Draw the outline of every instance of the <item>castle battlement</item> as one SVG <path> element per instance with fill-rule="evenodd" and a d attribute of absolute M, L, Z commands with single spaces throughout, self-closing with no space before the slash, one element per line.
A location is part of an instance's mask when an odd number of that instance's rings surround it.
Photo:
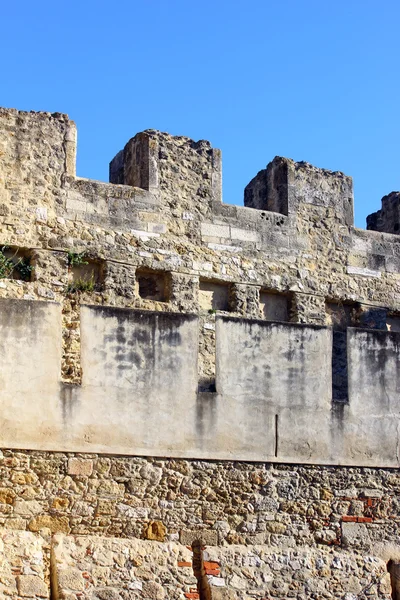
<path fill-rule="evenodd" d="M 1 342 L 5 363 L 0 419 L 3 445 L 37 449 L 123 453 L 160 456 L 361 465 L 398 466 L 398 404 L 397 363 L 400 322 L 400 237 L 380 231 L 363 231 L 353 227 L 353 184 L 350 176 L 277 157 L 253 178 L 244 191 L 244 207 L 222 203 L 221 152 L 208 143 L 149 130 L 135 135 L 110 163 L 110 184 L 75 176 L 76 128 L 66 115 L 0 110 L 0 258 L 13 268 L 0 273 Z M 383 199 L 385 210 L 396 205 L 396 194 Z M 148 423 L 158 423 L 157 435 L 149 434 Z"/>
<path fill-rule="evenodd" d="M 319 598 L 398 598 L 399 562 L 400 274 L 399 192 L 383 197 L 381 210 L 368 217 L 368 231 L 354 228 L 352 178 L 277 156 L 244 189 L 244 207 L 222 203 L 222 154 L 209 143 L 150 130 L 135 135 L 110 163 L 110 184 L 76 177 L 76 128 L 66 115 L 0 109 L 0 597 L 12 598 L 182 599 Z"/>

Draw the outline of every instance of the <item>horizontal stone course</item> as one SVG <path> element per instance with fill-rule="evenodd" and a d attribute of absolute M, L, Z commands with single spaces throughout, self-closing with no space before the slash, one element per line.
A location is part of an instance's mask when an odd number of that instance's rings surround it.
<path fill-rule="evenodd" d="M 50 540 L 38 534 L 27 540 L 25 532 L 6 533 L 0 529 L 0 539 L 4 543 L 0 551 L 12 561 L 24 557 L 20 567 L 28 571 L 6 575 L 0 571 L 1 581 L 8 581 L 2 591 L 7 598 L 18 600 L 22 598 L 37 599 L 50 597 L 50 572 L 53 584 L 52 595 L 56 592 L 63 598 L 124 600 L 128 598 L 149 598 L 156 600 L 190 598 L 198 598 L 197 584 L 192 565 L 192 550 L 176 542 L 163 543 L 121 538 L 106 538 L 99 536 L 69 536 L 57 534 Z M 390 580 L 382 550 L 361 560 L 353 550 L 339 551 L 335 548 L 316 548 L 308 549 L 253 545 L 247 546 L 237 544 L 229 547 L 203 547 L 204 567 L 212 598 L 238 600 L 245 598 L 268 597 L 304 599 L 308 595 L 321 595 L 329 600 L 339 597 L 362 596 L 366 591 L 373 590 L 373 597 L 385 600 L 390 598 Z"/>
<path fill-rule="evenodd" d="M 4 450 L 0 463 L 0 472 L 4 490 L 10 490 L 9 494 L 0 494 L 0 527 L 38 531 L 43 528 L 80 535 L 98 534 L 110 536 L 149 538 L 148 529 L 155 540 L 159 535 L 166 541 L 179 541 L 188 546 L 197 537 L 203 538 L 205 544 L 265 543 L 285 546 L 314 547 L 319 545 L 340 546 L 342 525 L 358 523 L 367 528 L 372 545 L 378 543 L 397 544 L 398 526 L 394 519 L 399 511 L 400 477 L 396 469 L 370 469 L 338 467 L 289 466 L 254 463 L 214 462 L 89 455 L 68 455 L 60 453 Z M 70 464 L 93 464 L 93 471 L 70 473 Z"/>

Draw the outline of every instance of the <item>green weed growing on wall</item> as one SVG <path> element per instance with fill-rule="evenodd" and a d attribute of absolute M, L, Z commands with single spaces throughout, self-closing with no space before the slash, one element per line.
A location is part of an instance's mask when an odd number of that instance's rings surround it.
<path fill-rule="evenodd" d="M 67 255 L 68 259 L 68 265 L 71 267 L 85 265 L 89 264 L 88 263 L 88 262 L 85 258 L 85 254 L 84 252 L 80 253 L 72 252 L 74 251 L 69 251 Z"/>
<path fill-rule="evenodd" d="M 16 260 L 17 252 L 15 252 L 13 256 L 7 256 L 7 252 L 9 248 L 7 246 L 3 246 L 0 250 L 0 279 L 12 278 L 14 273 L 17 272 L 19 276 L 19 278 L 25 281 L 29 281 L 34 267 L 30 265 L 30 260 L 26 257 L 22 257 Z"/>

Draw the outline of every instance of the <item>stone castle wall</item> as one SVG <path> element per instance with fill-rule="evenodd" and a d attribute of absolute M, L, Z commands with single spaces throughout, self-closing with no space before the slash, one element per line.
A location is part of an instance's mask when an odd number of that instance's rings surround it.
<path fill-rule="evenodd" d="M 213 598 L 314 597 L 390 597 L 390 585 L 385 562 L 398 557 L 398 472 L 398 456 L 398 353 L 400 266 L 395 197 L 391 193 L 379 215 L 368 218 L 369 232 L 354 228 L 352 183 L 350 177 L 277 157 L 246 186 L 244 208 L 222 203 L 221 154 L 208 143 L 149 130 L 134 137 L 110 164 L 110 184 L 75 177 L 76 128 L 66 115 L 0 109 L 0 312 L 1 348 L 0 445 L 5 449 L 0 464 L 0 511 L 3 594 L 35 600 L 50 594 L 50 544 L 55 548 L 62 597 L 103 599 L 197 597 L 189 547 L 199 532 L 205 545 Z M 124 434 L 112 421 L 117 412 L 129 417 Z M 316 408 L 322 397 L 327 430 L 322 427 Z M 189 335 L 181 348 L 176 334 L 184 324 Z M 328 452 L 310 443 L 319 437 L 330 445 Z M 318 332 L 325 340 L 319 348 L 308 345 Z M 174 459 L 170 438 L 182 444 Z M 153 321 L 144 333 L 137 324 Z M 149 333 L 159 336 L 149 344 Z"/>
<path fill-rule="evenodd" d="M 197 461 L 40 452 L 4 451 L 0 460 L 0 528 L 8 553 L 28 539 L 36 550 L 42 547 L 43 567 L 41 571 L 21 570 L 18 575 L 44 577 L 49 568 L 49 546 L 54 545 L 60 586 L 77 597 L 91 598 L 95 590 L 109 593 L 113 599 L 152 597 L 148 589 L 154 586 L 159 598 L 190 598 L 196 589 L 190 544 L 199 535 L 206 546 L 206 561 L 215 565 L 208 568 L 214 598 L 293 597 L 303 599 L 320 593 L 325 597 L 391 597 L 386 562 L 398 554 L 399 491 L 400 481 L 397 469 L 388 470 L 330 467 L 272 465 L 264 463 Z M 25 584 L 34 585 L 28 576 Z"/>
<path fill-rule="evenodd" d="M 351 178 L 278 157 L 257 174 L 245 189 L 246 208 L 221 203 L 221 154 L 205 141 L 198 142 L 150 130 L 134 136 L 110 164 L 110 185 L 75 177 L 76 129 L 66 116 L 1 110 L 0 257 L 17 265 L 11 273 L 0 272 L 0 284 L 3 367 L 3 396 L 0 414 L 3 443 L 7 447 L 146 455 L 386 466 L 398 465 L 397 401 L 400 262 L 397 257 L 398 236 L 354 229 Z M 163 424 L 156 439 L 148 433 L 147 420 Z M 368 334 L 352 328 L 380 330 Z"/>

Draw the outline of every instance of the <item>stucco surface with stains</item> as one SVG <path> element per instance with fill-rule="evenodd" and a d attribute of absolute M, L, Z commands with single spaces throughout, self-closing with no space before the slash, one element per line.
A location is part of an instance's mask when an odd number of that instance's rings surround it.
<path fill-rule="evenodd" d="M 150 130 L 135 135 L 110 163 L 110 184 L 76 177 L 76 127 L 66 115 L 0 109 L 0 445 L 5 449 L 1 459 L 0 516 L 5 593 L 16 598 L 42 598 L 49 594 L 49 544 L 58 544 L 57 564 L 78 562 L 59 584 L 65 599 L 92 597 L 101 599 L 197 597 L 187 548 L 200 531 L 204 545 L 215 548 L 208 558 L 214 598 L 289 597 L 380 597 L 391 595 L 384 561 L 397 558 L 399 435 L 400 228 L 398 191 L 384 196 L 381 209 L 367 218 L 368 231 L 354 228 L 352 178 L 278 156 L 254 177 L 244 191 L 244 207 L 222 202 L 222 154 L 209 143 Z M 155 559 L 138 574 L 129 555 L 151 556 Z M 6 563 L 15 560 L 22 572 L 7 571 Z M 64 534 L 65 540 L 51 540 L 52 534 Z M 79 564 L 82 547 L 89 557 Z"/>

